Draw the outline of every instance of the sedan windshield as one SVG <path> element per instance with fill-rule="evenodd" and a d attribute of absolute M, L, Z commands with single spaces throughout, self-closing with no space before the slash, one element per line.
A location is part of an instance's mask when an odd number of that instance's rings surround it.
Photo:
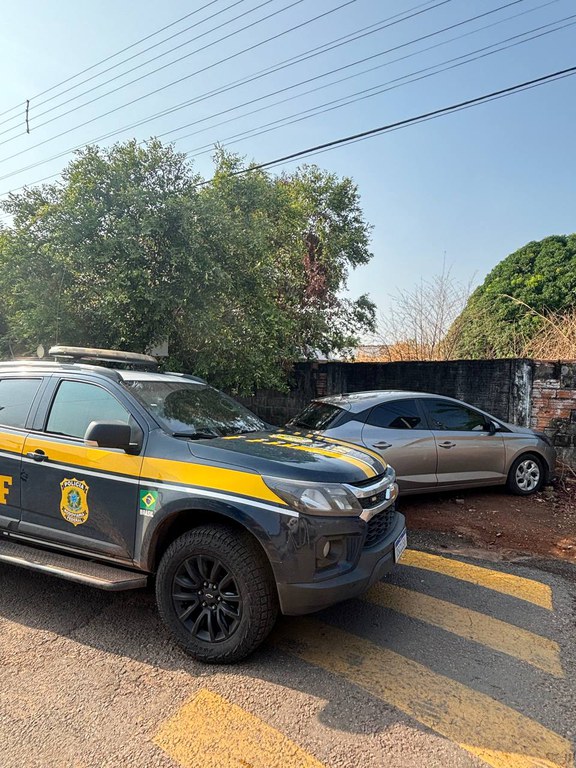
<path fill-rule="evenodd" d="M 288 426 L 293 427 L 302 427 L 313 430 L 322 430 L 326 429 L 332 425 L 338 416 L 342 414 L 343 410 L 333 404 L 318 402 L 312 402 L 293 419 L 289 422 Z"/>
<path fill-rule="evenodd" d="M 238 402 L 206 384 L 190 382 L 180 382 L 156 380 L 125 380 L 125 384 L 162 426 L 173 435 L 193 439 L 200 439 L 234 435 L 267 429 L 265 423 Z"/>

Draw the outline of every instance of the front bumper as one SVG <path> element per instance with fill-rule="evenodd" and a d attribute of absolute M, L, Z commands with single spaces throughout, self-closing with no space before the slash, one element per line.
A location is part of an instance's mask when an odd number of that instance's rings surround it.
<path fill-rule="evenodd" d="M 363 593 L 374 583 L 380 579 L 395 566 L 394 543 L 405 529 L 405 517 L 397 512 L 395 522 L 386 537 L 377 546 L 363 550 L 356 566 L 346 573 L 321 581 L 298 583 L 277 583 L 281 612 L 287 615 L 300 615 L 320 610 L 341 601 L 355 597 Z"/>

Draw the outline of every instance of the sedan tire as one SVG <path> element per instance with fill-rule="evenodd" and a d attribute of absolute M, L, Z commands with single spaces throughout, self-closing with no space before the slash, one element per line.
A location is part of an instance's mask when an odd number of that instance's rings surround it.
<path fill-rule="evenodd" d="M 525 496 L 530 495 L 540 490 L 544 483 L 545 477 L 544 461 L 534 454 L 523 454 L 514 461 L 508 474 L 507 485 L 508 490 L 513 494 Z"/>

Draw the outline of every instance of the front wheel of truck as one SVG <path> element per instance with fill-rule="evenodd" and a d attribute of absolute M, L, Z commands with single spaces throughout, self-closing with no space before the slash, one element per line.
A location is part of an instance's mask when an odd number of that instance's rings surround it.
<path fill-rule="evenodd" d="M 205 525 L 186 532 L 170 545 L 161 559 L 156 579 L 156 599 L 161 618 L 180 646 L 197 660 L 208 663 L 234 663 L 246 657 L 260 645 L 272 629 L 278 615 L 278 602 L 276 589 L 269 566 L 262 551 L 249 534 L 223 525 Z"/>

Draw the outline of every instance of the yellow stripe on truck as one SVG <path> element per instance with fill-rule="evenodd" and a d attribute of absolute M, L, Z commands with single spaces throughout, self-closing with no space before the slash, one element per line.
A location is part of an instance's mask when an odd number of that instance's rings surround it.
<path fill-rule="evenodd" d="M 17 434 L 2 432 L 0 434 L 0 450 L 17 454 L 21 453 L 25 441 L 25 437 Z"/>
<path fill-rule="evenodd" d="M 183 462 L 152 457 L 132 456 L 127 454 L 81 445 L 71 444 L 33 437 L 29 437 L 26 443 L 26 451 L 42 450 L 54 461 L 63 464 L 70 464 L 92 470 L 118 474 L 138 479 L 162 482 L 196 486 L 213 490 L 238 494 L 287 506 L 285 502 L 274 494 L 263 481 L 260 475 L 190 462 Z"/>
<path fill-rule="evenodd" d="M 342 451 L 330 450 L 318 447 L 312 444 L 310 445 L 302 444 L 297 441 L 291 441 L 289 435 L 279 434 L 271 435 L 272 438 L 277 438 L 278 442 L 272 444 L 287 448 L 325 456 L 342 460 L 359 468 L 365 473 L 367 477 L 374 477 L 378 474 L 369 462 L 348 455 L 345 451 L 349 446 L 341 445 Z M 350 446 L 356 451 L 358 446 Z"/>
<path fill-rule="evenodd" d="M 142 476 L 162 482 L 174 482 L 182 484 L 199 486 L 216 490 L 225 491 L 268 501 L 286 506 L 286 503 L 273 493 L 264 482 L 260 475 L 234 470 L 186 462 L 182 462 L 145 456 L 142 469 Z"/>

